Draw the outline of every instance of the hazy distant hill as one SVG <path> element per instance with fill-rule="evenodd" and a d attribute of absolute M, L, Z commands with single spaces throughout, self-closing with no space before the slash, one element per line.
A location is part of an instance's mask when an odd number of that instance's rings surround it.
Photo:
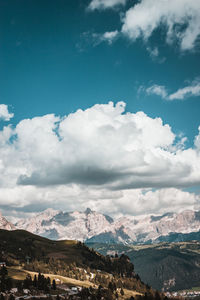
<path fill-rule="evenodd" d="M 128 255 L 135 266 L 135 270 L 140 276 L 142 280 L 150 285 L 154 288 L 160 290 L 164 289 L 169 291 L 185 289 L 200 286 L 200 242 L 184 242 L 180 243 L 165 243 L 154 245 L 133 246 L 100 244 L 87 244 L 101 253 L 105 255 L 107 254 L 124 253 Z"/>
<path fill-rule="evenodd" d="M 174 242 L 175 241 L 188 241 L 192 239 L 200 240 L 200 212 L 196 211 L 184 211 L 178 214 L 174 213 L 167 213 L 161 216 L 149 215 L 145 217 L 123 217 L 113 220 L 110 216 L 93 211 L 88 208 L 85 212 L 80 212 L 76 211 L 72 212 L 64 212 L 51 209 L 46 210 L 29 219 L 21 220 L 16 224 L 17 228 L 26 230 L 31 232 L 48 238 L 57 240 L 64 239 L 75 239 L 81 241 L 107 243 L 138 244 L 138 243 L 145 244 L 158 243 L 164 241 Z"/>

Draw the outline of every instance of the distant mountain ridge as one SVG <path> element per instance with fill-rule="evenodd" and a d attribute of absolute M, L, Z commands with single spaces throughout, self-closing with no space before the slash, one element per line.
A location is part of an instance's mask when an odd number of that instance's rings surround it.
<path fill-rule="evenodd" d="M 118 218 L 115 220 L 108 216 L 91 210 L 88 208 L 83 212 L 76 211 L 72 212 L 65 212 L 58 210 L 48 209 L 38 214 L 32 218 L 21 220 L 15 224 L 16 228 L 25 230 L 48 238 L 57 240 L 66 239 L 73 239 L 86 242 L 105 243 L 110 243 L 135 244 L 139 243 L 144 244 L 157 243 L 163 241 L 184 241 L 194 239 L 200 240 L 200 212 L 198 211 L 187 210 L 180 213 L 167 213 L 160 216 L 150 215 L 143 217 L 128 217 L 126 216 Z"/>

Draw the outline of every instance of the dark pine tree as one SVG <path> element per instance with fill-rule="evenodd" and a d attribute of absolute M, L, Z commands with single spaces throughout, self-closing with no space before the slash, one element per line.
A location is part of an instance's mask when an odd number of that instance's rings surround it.
<path fill-rule="evenodd" d="M 52 284 L 52 289 L 55 290 L 56 290 L 56 283 L 54 278 Z"/>

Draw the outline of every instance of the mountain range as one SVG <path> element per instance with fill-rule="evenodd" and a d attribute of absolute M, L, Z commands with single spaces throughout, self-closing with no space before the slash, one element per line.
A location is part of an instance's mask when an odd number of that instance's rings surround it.
<path fill-rule="evenodd" d="M 0 228 L 9 230 L 18 229 L 23 229 L 35 234 L 52 239 L 57 240 L 69 239 L 78 240 L 83 242 L 92 243 L 143 244 L 147 244 L 163 242 L 174 242 L 192 240 L 200 240 L 200 211 L 186 210 L 180 213 L 168 213 L 159 216 L 151 215 L 142 217 L 132 216 L 126 216 L 114 219 L 107 215 L 93 211 L 88 208 L 83 212 L 76 211 L 72 212 L 65 212 L 58 210 L 48 209 L 35 215 L 34 217 L 26 219 L 22 219 L 15 224 L 14 225 L 6 220 L 1 214 L 0 217 Z"/>

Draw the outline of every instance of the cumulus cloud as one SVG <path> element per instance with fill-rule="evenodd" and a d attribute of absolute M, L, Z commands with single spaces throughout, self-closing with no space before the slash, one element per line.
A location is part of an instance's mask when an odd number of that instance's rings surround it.
<path fill-rule="evenodd" d="M 166 31 L 166 41 L 168 44 L 172 44 L 174 40 L 179 41 L 182 50 L 189 50 L 195 47 L 195 43 L 200 33 L 200 1 L 198 0 L 151 0 L 142 0 L 127 11 L 123 20 L 122 32 L 132 40 L 134 41 L 138 38 L 142 38 L 146 41 L 150 38 L 154 31 L 161 25 L 165 27 Z"/>
<path fill-rule="evenodd" d="M 177 138 L 168 124 L 164 124 L 161 118 L 151 118 L 142 112 L 133 113 L 125 112 L 125 102 L 120 102 L 115 105 L 110 101 L 108 104 L 97 104 L 85 110 L 78 110 L 74 113 L 62 117 L 52 114 L 23 120 L 14 127 L 6 126 L 0 131 L 0 206 L 6 209 L 6 205 L 21 210 L 34 210 L 36 206 L 50 207 L 68 209 L 84 209 L 86 205 L 98 210 L 111 209 L 116 205 L 115 209 L 117 214 L 122 204 L 128 208 L 131 202 L 138 215 L 148 209 L 161 210 L 163 204 L 158 191 L 152 191 L 152 188 L 166 191 L 170 189 L 181 191 L 182 188 L 200 184 L 200 168 L 199 133 L 195 139 L 193 148 L 179 147 L 179 141 L 175 144 Z M 197 204 L 198 199 L 193 194 L 184 194 L 188 201 L 187 206 Z M 184 203 L 179 200 L 177 207 Z M 150 202 L 155 198 L 155 206 Z M 170 199 L 176 199 L 173 193 Z"/>
<path fill-rule="evenodd" d="M 156 84 L 146 89 L 146 93 L 149 95 L 154 94 L 160 96 L 164 99 L 167 98 L 167 92 L 165 87 L 164 86 L 156 85 Z"/>
<path fill-rule="evenodd" d="M 198 129 L 199 130 L 199 134 L 195 137 L 195 142 L 194 143 L 198 151 L 200 151 L 200 125 Z"/>
<path fill-rule="evenodd" d="M 13 119 L 14 114 L 13 113 L 9 113 L 8 108 L 8 106 L 4 104 L 0 104 L 0 120 L 7 121 L 9 121 L 12 117 Z"/>
<path fill-rule="evenodd" d="M 115 7 L 119 5 L 125 5 L 127 1 L 128 0 L 92 0 L 90 4 L 89 5 L 89 9 L 93 10 L 98 9 L 104 9 L 111 8 Z"/>
<path fill-rule="evenodd" d="M 194 206 L 200 202 L 200 196 L 193 193 L 191 193 L 174 188 L 168 188 L 166 189 L 160 189 L 155 191 L 149 190 L 145 191 L 143 190 L 125 191 L 122 197 L 116 200 L 117 204 L 117 212 L 120 213 L 127 214 L 128 211 L 130 215 L 132 214 L 137 215 L 144 214 L 151 214 L 156 212 L 161 214 L 172 211 L 180 212 L 184 209 L 193 209 Z"/>
<path fill-rule="evenodd" d="M 50 115 L 23 120 L 13 129 L 5 126 L 1 133 L 0 140 L 2 144 L 2 171 L 5 175 L 1 182 L 2 186 L 7 177 L 12 178 L 19 185 L 48 186 L 63 184 L 78 184 L 96 186 L 105 186 L 110 189 L 119 189 L 143 187 L 158 187 L 187 185 L 189 180 L 194 174 L 191 162 L 184 158 L 187 152 L 191 150 L 191 155 L 195 156 L 196 152 L 192 149 L 185 150 L 179 153 L 169 151 L 175 140 L 175 136 L 169 125 L 163 123 L 160 118 L 152 119 L 142 112 L 125 114 L 125 103 L 121 102 L 115 105 L 111 102 L 104 105 L 96 105 L 84 111 L 80 110 L 63 118 Z M 8 142 L 14 136 L 13 143 Z M 165 171 L 166 175 L 159 176 Z"/>

